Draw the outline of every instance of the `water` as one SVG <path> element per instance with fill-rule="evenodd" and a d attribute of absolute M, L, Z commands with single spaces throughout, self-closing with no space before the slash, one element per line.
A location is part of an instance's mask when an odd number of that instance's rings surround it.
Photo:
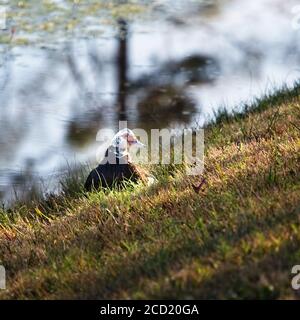
<path fill-rule="evenodd" d="M 162 1 L 126 3 L 119 7 L 107 1 L 99 2 L 97 8 L 87 5 L 93 2 L 82 1 L 85 5 L 70 5 L 71 1 L 46 1 L 46 8 L 40 8 L 37 1 L 29 1 L 32 7 L 13 0 L 8 10 L 14 13 L 7 21 L 7 29 L 1 31 L 0 90 L 0 202 L 24 196 L 29 192 L 37 191 L 50 192 L 57 189 L 59 179 L 68 166 L 78 163 L 94 162 L 97 147 L 96 136 L 99 129 L 108 127 L 116 129 L 119 120 L 127 120 L 131 128 L 153 128 L 197 126 L 213 116 L 213 111 L 222 105 L 229 109 L 284 84 L 291 85 L 299 78 L 300 48 L 300 32 L 293 23 L 297 17 L 292 11 L 299 1 L 263 0 L 227 0 L 221 1 Z"/>

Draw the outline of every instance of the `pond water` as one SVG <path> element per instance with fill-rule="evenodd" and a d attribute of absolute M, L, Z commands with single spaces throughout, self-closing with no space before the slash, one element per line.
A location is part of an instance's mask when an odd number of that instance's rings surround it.
<path fill-rule="evenodd" d="M 300 77 L 300 30 L 297 26 L 297 0 L 269 0 L 177 1 L 62 1 L 32 1 L 2 3 L 7 13 L 6 26 L 0 32 L 0 202 L 6 202 L 17 197 L 21 198 L 34 189 L 42 188 L 44 193 L 58 189 L 59 179 L 67 167 L 80 163 L 95 162 L 95 153 L 100 144 L 96 142 L 96 134 L 100 128 L 117 128 L 119 120 L 127 120 L 131 128 L 179 128 L 200 126 L 214 115 L 214 111 L 223 106 L 229 110 L 284 84 L 291 85 Z"/>

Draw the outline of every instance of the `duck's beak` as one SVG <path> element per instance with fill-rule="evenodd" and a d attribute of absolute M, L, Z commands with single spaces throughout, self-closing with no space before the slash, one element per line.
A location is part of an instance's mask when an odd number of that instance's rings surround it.
<path fill-rule="evenodd" d="M 136 140 L 134 146 L 137 146 L 138 148 L 142 148 L 146 147 L 146 145 L 142 143 L 138 140 Z"/>

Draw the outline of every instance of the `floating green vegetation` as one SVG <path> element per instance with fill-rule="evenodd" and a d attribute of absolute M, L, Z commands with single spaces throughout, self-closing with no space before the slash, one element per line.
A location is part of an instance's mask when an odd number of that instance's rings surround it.
<path fill-rule="evenodd" d="M 123 18 L 127 20 L 132 20 L 145 13 L 149 10 L 150 5 L 143 2 L 133 1 L 104 1 L 60 0 L 48 0 L 38 1 L 34 0 L 24 1 L 20 1 L 12 0 L 6 7 L 6 21 L 7 29 L 0 32 L 0 44 L 4 44 L 11 43 L 12 45 L 31 44 L 41 44 L 54 43 L 65 38 L 75 37 L 89 37 L 103 34 L 105 28 L 109 25 L 114 26 L 119 18 Z"/>

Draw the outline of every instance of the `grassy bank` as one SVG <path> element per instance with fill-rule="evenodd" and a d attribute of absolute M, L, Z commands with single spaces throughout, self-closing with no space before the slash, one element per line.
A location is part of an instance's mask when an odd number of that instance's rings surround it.
<path fill-rule="evenodd" d="M 76 177 L 70 177 L 65 186 L 65 193 L 58 197 L 50 197 L 47 201 L 21 206 L 9 211 L 0 209 L 0 261 L 7 269 L 7 290 L 0 291 L 0 298 L 181 298 L 297 298 L 297 292 L 291 289 L 291 269 L 294 264 L 300 264 L 300 164 L 299 160 L 300 142 L 300 85 L 293 90 L 282 90 L 245 107 L 243 111 L 232 114 L 222 111 L 217 116 L 215 123 L 207 125 L 205 132 L 205 167 L 206 187 L 197 194 L 192 187 L 192 183 L 199 183 L 200 177 L 186 177 L 183 168 L 160 166 L 153 168 L 158 183 L 152 187 L 132 186 L 121 192 L 92 193 L 86 198 L 81 191 L 81 186 Z"/>

